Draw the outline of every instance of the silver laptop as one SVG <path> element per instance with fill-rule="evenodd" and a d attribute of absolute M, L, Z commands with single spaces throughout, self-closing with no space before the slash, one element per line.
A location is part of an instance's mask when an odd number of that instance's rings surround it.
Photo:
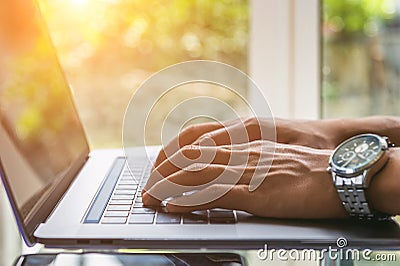
<path fill-rule="evenodd" d="M 28 245 L 42 243 L 50 247 L 83 247 L 178 248 L 232 248 L 236 249 L 263 248 L 265 244 L 272 246 L 295 247 L 334 245 L 339 237 L 347 238 L 349 246 L 400 246 L 400 231 L 397 222 L 373 223 L 362 223 L 354 221 L 319 221 L 267 219 L 253 216 L 244 212 L 216 209 L 179 215 L 166 213 L 163 208 L 153 209 L 143 207 L 140 190 L 145 183 L 151 169 L 151 164 L 160 148 L 156 147 L 147 147 L 150 158 L 138 152 L 132 168 L 127 168 L 126 161 L 122 150 L 90 150 L 68 86 L 36 4 L 30 1 L 1 1 L 0 8 L 5 11 L 0 19 L 0 96 L 0 146 L 1 176 L 16 218 L 21 234 Z"/>

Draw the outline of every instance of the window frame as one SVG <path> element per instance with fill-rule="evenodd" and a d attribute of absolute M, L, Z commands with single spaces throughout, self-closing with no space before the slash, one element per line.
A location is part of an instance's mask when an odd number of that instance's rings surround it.
<path fill-rule="evenodd" d="M 321 71 L 320 10 L 320 0 L 312 0 L 298 1 L 294 0 L 250 0 L 250 39 L 249 62 L 249 74 L 259 86 L 269 102 L 272 112 L 276 117 L 293 118 L 303 118 L 316 119 L 321 117 Z M 255 106 L 262 103 L 252 95 L 257 95 L 249 91 L 249 100 Z"/>

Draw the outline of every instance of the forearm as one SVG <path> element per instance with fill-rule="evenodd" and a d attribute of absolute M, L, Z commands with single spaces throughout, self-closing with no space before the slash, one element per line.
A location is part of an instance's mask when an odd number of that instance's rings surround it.
<path fill-rule="evenodd" d="M 366 133 L 374 133 L 383 136 L 389 137 L 391 141 L 400 146 L 400 117 L 388 116 L 371 116 L 373 117 L 357 118 L 331 119 L 319 120 L 296 120 L 276 118 L 275 123 L 276 128 L 277 142 L 282 143 L 293 144 L 321 149 L 334 149 L 343 141 L 353 136 Z M 262 127 L 269 131 L 270 121 L 267 120 L 263 122 Z"/>
<path fill-rule="evenodd" d="M 370 186 L 367 190 L 367 196 L 370 203 L 373 208 L 382 212 L 393 214 L 400 214 L 400 148 L 394 148 L 389 150 L 389 159 L 387 163 L 383 169 L 374 176 L 371 182 Z"/>
<path fill-rule="evenodd" d="M 338 144 L 347 139 L 353 136 L 364 133 L 374 133 L 383 136 L 387 136 L 391 141 L 400 146 L 400 117 L 390 116 L 372 116 L 372 117 L 345 119 L 340 119 L 324 120 L 330 130 L 326 132 L 334 135 L 334 141 Z"/>

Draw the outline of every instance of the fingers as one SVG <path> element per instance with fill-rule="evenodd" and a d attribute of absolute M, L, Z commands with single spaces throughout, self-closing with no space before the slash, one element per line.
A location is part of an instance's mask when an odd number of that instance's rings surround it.
<path fill-rule="evenodd" d="M 237 119 L 222 123 L 211 123 L 192 126 L 186 129 L 160 152 L 155 164 L 155 168 L 142 192 L 144 205 L 159 205 L 161 201 L 175 197 L 186 198 L 185 194 L 200 195 L 212 187 L 221 185 L 226 188 L 231 188 L 241 184 L 249 184 L 255 174 L 258 178 L 255 185 L 251 184 L 254 189 L 262 183 L 269 169 L 270 162 L 273 157 L 270 146 L 275 147 L 267 142 L 260 142 L 260 138 L 264 136 L 259 121 L 254 118 L 249 119 Z M 212 197 L 208 196 L 205 200 L 209 201 Z M 201 203 L 197 202 L 198 206 L 207 202 Z"/>
<path fill-rule="evenodd" d="M 198 138 L 202 135 L 206 133 L 223 127 L 223 125 L 217 122 L 213 123 L 206 123 L 202 124 L 192 125 L 186 128 L 175 138 L 170 142 L 160 151 L 158 156 L 154 164 L 154 169 L 169 156 L 172 156 L 176 152 L 182 147 L 186 145 L 191 144 Z"/>
<path fill-rule="evenodd" d="M 143 204 L 153 206 L 158 205 L 164 200 L 170 197 L 180 196 L 186 192 L 190 192 L 203 189 L 207 186 L 207 183 L 211 182 L 223 172 L 225 168 L 221 165 L 208 165 L 207 167 L 202 169 L 198 171 L 190 171 L 181 170 L 163 179 L 156 183 L 143 193 Z"/>
<path fill-rule="evenodd" d="M 181 170 L 176 172 L 165 178 L 163 178 L 142 192 L 143 204 L 152 206 L 158 205 L 164 200 L 171 197 L 180 196 L 184 193 L 191 192 L 204 189 L 208 186 L 215 184 L 231 184 L 232 187 L 239 182 L 242 173 L 235 173 L 234 170 L 223 165 L 207 165 L 199 164 L 200 170 Z"/>
<path fill-rule="evenodd" d="M 144 188 L 145 192 L 153 185 L 161 180 L 165 177 L 167 177 L 172 174 L 181 170 L 185 169 L 191 171 L 185 168 L 194 166 L 199 168 L 199 164 L 203 164 L 205 168 L 208 164 L 227 164 L 229 161 L 231 152 L 228 148 L 208 146 L 204 146 L 187 145 L 178 151 L 172 156 L 169 157 L 160 164 L 152 172 Z"/>
<path fill-rule="evenodd" d="M 226 145 L 231 144 L 231 137 L 227 129 L 228 128 L 223 127 L 210 132 L 208 132 L 202 135 L 193 142 L 193 145 L 214 146 Z"/>
<path fill-rule="evenodd" d="M 230 145 L 235 144 L 246 143 L 250 141 L 249 135 L 250 135 L 242 121 L 237 121 L 237 123 L 232 125 L 220 128 L 202 135 L 196 140 L 192 143 L 195 145 L 208 145 L 213 146 Z"/>
<path fill-rule="evenodd" d="M 267 119 L 265 118 L 261 120 L 255 117 L 251 117 L 247 118 L 237 119 L 234 122 L 224 123 L 225 126 L 215 130 L 206 133 L 202 135 L 196 140 L 192 144 L 199 145 L 215 145 L 219 146 L 224 145 L 243 144 L 257 140 L 269 140 L 274 141 L 276 137 L 275 132 L 275 125 L 273 119 Z"/>
<path fill-rule="evenodd" d="M 263 139 L 268 140 L 275 140 L 274 119 L 261 119 L 254 117 L 250 117 L 248 118 L 239 118 L 219 123 L 219 122 L 206 123 L 193 125 L 186 128 L 175 138 L 166 145 L 160 152 L 154 165 L 155 168 L 164 161 L 167 157 L 172 155 L 182 147 L 190 144 L 215 146 L 244 143 L 250 141 Z"/>
<path fill-rule="evenodd" d="M 192 125 L 186 128 L 175 138 L 166 145 L 160 152 L 153 167 L 155 168 L 168 157 L 172 155 L 185 145 L 198 144 L 202 141 L 205 142 L 201 144 L 213 146 L 218 145 L 231 144 L 232 137 L 236 140 L 232 143 L 243 143 L 248 140 L 247 134 L 246 130 L 239 130 L 242 129 L 246 129 L 246 126 L 244 125 L 245 121 L 251 121 L 248 119 L 237 118 L 237 119 L 230 120 L 219 123 L 220 122 L 215 122 Z M 235 129 L 234 132 L 230 133 L 223 128 Z M 211 140 L 215 142 L 210 144 L 207 140 Z M 238 132 L 241 131 L 240 138 L 239 140 Z M 230 134 L 234 134 L 231 138 Z"/>
<path fill-rule="evenodd" d="M 196 210 L 200 210 L 218 208 L 231 209 L 242 210 L 246 210 L 248 205 L 249 193 L 247 186 L 243 185 L 238 185 L 234 186 L 217 184 L 219 185 L 213 185 L 206 188 L 190 195 L 184 196 L 179 197 L 172 200 L 167 203 L 166 207 L 169 212 L 175 212 L 184 213 L 191 212 Z M 215 200 L 209 201 L 210 198 Z"/>
<path fill-rule="evenodd" d="M 187 145 L 172 156 L 160 164 L 151 174 L 142 192 L 144 203 L 151 205 L 156 205 L 167 198 L 182 195 L 182 193 L 203 189 L 206 185 L 217 184 L 230 184 L 235 185 L 239 183 L 246 184 L 250 184 L 253 191 L 262 183 L 268 172 L 273 158 L 273 149 L 269 141 L 255 141 L 248 143 L 231 145 L 227 146 L 205 146 Z"/>
<path fill-rule="evenodd" d="M 207 167 L 212 164 L 217 164 L 227 166 L 242 166 L 242 170 L 245 169 L 248 164 L 250 159 L 254 160 L 254 159 L 259 157 L 259 152 L 255 151 L 250 152 L 245 148 L 250 146 L 242 143 L 238 145 L 224 146 L 205 146 L 187 145 L 170 157 L 161 163 L 151 174 L 143 190 L 146 191 L 156 183 L 173 174 L 182 170 L 183 170 L 189 173 L 193 172 L 197 172 Z"/>
<path fill-rule="evenodd" d="M 166 178 L 164 178 L 155 184 L 143 193 L 143 202 L 147 205 L 159 205 L 162 201 L 172 197 L 180 196 L 185 193 L 197 191 L 205 189 L 207 187 L 215 185 L 227 185 L 231 187 L 241 184 L 249 184 L 253 177 L 257 175 L 261 178 L 265 178 L 267 169 L 263 168 L 264 170 L 253 167 L 247 167 L 219 165 L 207 165 L 207 167 L 199 166 L 203 168 L 197 171 L 188 171 L 182 170 L 174 173 Z"/>
<path fill-rule="evenodd" d="M 180 170 L 185 169 L 191 165 L 198 163 L 205 164 L 227 164 L 230 158 L 231 152 L 228 148 L 208 146 L 203 146 L 187 145 L 173 155 L 172 157 L 168 158 L 159 165 L 155 171 L 159 172 L 163 176 L 167 176 L 175 172 Z"/>

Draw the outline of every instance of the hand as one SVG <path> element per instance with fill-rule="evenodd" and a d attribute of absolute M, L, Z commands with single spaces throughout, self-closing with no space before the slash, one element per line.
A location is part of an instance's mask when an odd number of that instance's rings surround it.
<path fill-rule="evenodd" d="M 272 119 L 249 117 L 218 123 L 216 122 L 193 125 L 186 128 L 175 138 L 166 145 L 160 152 L 153 167 L 155 168 L 169 156 L 171 156 L 184 146 L 193 144 L 197 145 L 205 140 L 212 140 L 216 146 L 243 143 L 256 140 L 269 140 L 289 144 L 294 144 L 316 148 L 331 149 L 335 148 L 338 143 L 336 130 L 333 130 L 334 122 L 330 120 L 302 120 Z M 232 138 L 232 135 L 240 135 L 245 130 L 246 137 L 240 137 Z"/>
<path fill-rule="evenodd" d="M 172 212 L 189 212 L 201 209 L 222 208 L 242 210 L 261 216 L 283 218 L 342 218 L 347 216 L 336 191 L 331 178 L 326 169 L 331 151 L 293 145 L 275 143 L 265 140 L 257 140 L 242 144 L 215 146 L 189 145 L 180 149 L 172 156 L 160 162 L 151 175 L 143 193 L 143 201 L 145 205 L 159 205 L 162 200 L 173 197 L 167 204 L 166 208 Z M 249 185 L 252 178 L 263 180 L 256 190 L 250 192 Z M 210 164 L 205 163 L 204 158 L 208 159 L 206 155 L 211 155 L 212 160 Z M 194 193 L 186 195 L 182 194 L 193 190 L 193 186 L 199 186 Z M 178 168 L 175 163 L 183 163 Z M 272 148 L 275 144 L 275 154 Z"/>
<path fill-rule="evenodd" d="M 167 155 L 171 155 L 178 151 L 182 146 L 199 143 L 204 139 L 212 139 L 217 145 L 242 143 L 247 141 L 244 139 L 237 138 L 232 142 L 228 133 L 229 132 L 235 133 L 244 129 L 247 133 L 248 137 L 248 141 L 264 139 L 276 141 L 280 143 L 293 144 L 322 149 L 333 149 L 343 141 L 353 136 L 367 132 L 389 137 L 395 143 L 400 144 L 400 118 L 391 116 L 374 116 L 365 118 L 345 119 L 313 120 L 298 120 L 275 118 L 276 119 L 256 118 L 252 117 L 237 119 L 221 123 L 210 123 L 195 125 L 186 128 L 161 151 L 155 163 L 155 168 L 165 159 Z"/>

